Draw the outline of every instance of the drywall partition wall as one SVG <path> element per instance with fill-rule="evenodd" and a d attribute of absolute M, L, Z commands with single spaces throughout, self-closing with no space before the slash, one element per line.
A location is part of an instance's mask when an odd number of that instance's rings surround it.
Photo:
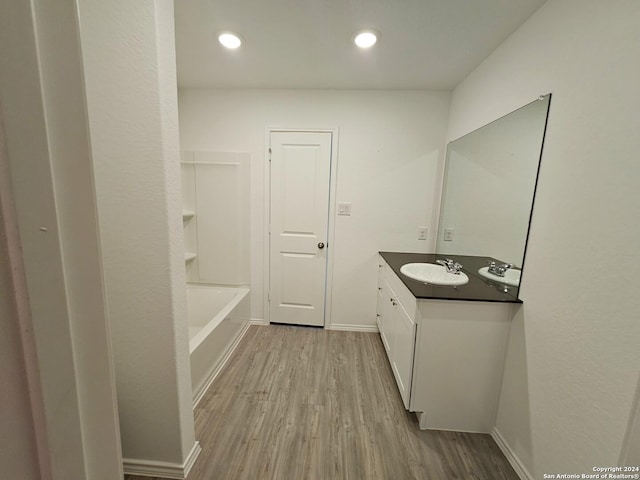
<path fill-rule="evenodd" d="M 547 92 L 553 94 L 527 253 L 526 268 L 519 295 L 525 304 L 513 321 L 497 421 L 496 433 L 534 479 L 546 473 L 592 473 L 592 467 L 616 465 L 620 457 L 640 368 L 640 324 L 637 320 L 640 307 L 636 280 L 640 272 L 640 225 L 636 220 L 640 203 L 638 188 L 640 146 L 636 130 L 640 122 L 640 63 L 640 4 L 633 0 L 602 2 L 595 0 L 550 0 L 453 91 L 448 137 L 455 138 Z"/>
<path fill-rule="evenodd" d="M 181 156 L 183 207 L 195 213 L 193 217 L 183 219 L 185 236 L 186 252 L 193 252 L 196 256 L 194 260 L 187 262 L 187 281 L 192 282 L 222 285 L 241 286 L 250 284 L 249 197 L 249 154 L 240 152 L 183 152 Z"/>
<path fill-rule="evenodd" d="M 16 310 L 13 286 L 11 282 L 11 269 L 8 261 L 8 253 L 4 223 L 3 212 L 0 211 L 0 278 L 0 353 L 0 380 L 3 386 L 0 392 L 0 401 L 2 405 L 0 416 L 0 475 L 4 478 L 19 478 L 27 480 L 41 479 L 36 436 L 31 409 L 28 382 L 25 361 L 22 350 L 18 317 Z"/>
<path fill-rule="evenodd" d="M 338 128 L 338 153 L 333 168 L 337 168 L 337 194 L 334 201 L 352 203 L 351 216 L 336 216 L 335 221 L 335 237 L 329 240 L 329 248 L 334 248 L 331 320 L 333 328 L 375 329 L 377 254 L 378 250 L 430 251 L 434 248 L 435 220 L 433 213 L 434 197 L 439 199 L 438 170 L 443 154 L 449 97 L 447 92 L 280 90 L 180 90 L 179 97 L 181 148 L 187 150 L 248 151 L 251 157 L 251 277 L 252 297 L 251 314 L 254 319 L 263 319 L 264 249 L 265 174 L 267 162 L 265 135 L 267 127 L 300 128 Z M 429 240 L 419 241 L 417 229 L 421 225 L 429 228 Z"/>
<path fill-rule="evenodd" d="M 16 316 L 10 319 L 20 324 L 25 340 L 33 335 L 36 352 L 24 348 L 26 362 L 37 357 L 39 378 L 33 379 L 33 369 L 28 375 L 40 465 L 40 479 L 117 478 L 122 475 L 117 414 L 107 321 L 104 304 L 97 225 L 78 34 L 77 6 L 74 0 L 62 0 L 54 5 L 49 2 L 1 2 L 0 8 L 0 93 L 6 131 L 6 151 L 10 164 L 13 195 L 19 230 L 20 246 L 15 245 L 17 238 L 14 232 L 10 263 L 14 276 L 12 289 L 17 301 Z M 17 441 L 23 432 L 8 430 L 2 437 Z M 3 472 L 2 478 L 29 478 L 21 475 Z M 24 284 L 20 279 L 24 261 Z M 8 192 L 3 187 L 3 204 Z M 38 385 L 42 395 L 40 407 Z"/>
<path fill-rule="evenodd" d="M 4 130 L 2 108 L 0 104 L 0 383 L 2 387 L 0 391 L 0 472 L 1 478 L 18 478 L 26 480 L 36 480 L 42 478 L 38 448 L 38 434 L 35 428 L 34 407 L 42 409 L 41 398 L 39 407 L 37 400 L 41 393 L 39 388 L 30 393 L 33 384 L 29 378 L 30 373 L 38 375 L 33 336 L 28 334 L 28 328 L 32 329 L 31 320 L 28 314 L 28 302 L 21 257 L 17 223 L 15 215 L 8 159 L 4 138 Z M 24 348 L 24 343 L 28 344 L 32 348 Z M 44 437 L 45 432 L 41 432 L 39 437 Z M 46 465 L 43 473 L 47 475 Z M 43 452 L 44 458 L 49 455 Z"/>
<path fill-rule="evenodd" d="M 88 130 L 76 2 L 71 0 L 55 3 L 44 1 L 34 2 L 38 45 L 45 104 L 45 116 L 53 174 L 55 197 L 65 274 L 73 349 L 87 478 L 99 475 L 118 475 L 122 474 L 120 437 L 109 326 L 106 310 L 96 204 L 96 198 Z"/>
<path fill-rule="evenodd" d="M 80 0 L 79 7 L 91 140 L 93 153 L 108 310 L 111 322 L 125 471 L 164 475 L 183 475 L 197 451 L 194 435 L 190 380 L 182 225 L 181 221 L 180 172 L 177 120 L 173 19 L 173 3 L 169 0 L 131 2 L 119 1 Z"/>

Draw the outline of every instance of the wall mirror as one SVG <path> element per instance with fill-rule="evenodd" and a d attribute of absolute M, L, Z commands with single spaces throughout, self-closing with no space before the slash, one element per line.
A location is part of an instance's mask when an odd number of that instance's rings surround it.
<path fill-rule="evenodd" d="M 469 261 L 470 273 L 481 277 L 503 291 L 517 295 L 521 271 L 524 263 L 530 221 L 551 96 L 548 94 L 493 122 L 449 143 L 447 149 L 436 251 L 439 255 L 480 257 Z"/>

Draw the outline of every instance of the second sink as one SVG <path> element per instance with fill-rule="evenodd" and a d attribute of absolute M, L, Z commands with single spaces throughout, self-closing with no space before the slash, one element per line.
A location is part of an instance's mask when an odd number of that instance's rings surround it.
<path fill-rule="evenodd" d="M 400 269 L 400 272 L 408 277 L 418 281 L 433 285 L 450 286 L 464 285 L 469 282 L 469 278 L 465 273 L 461 272 L 457 274 L 448 272 L 444 266 L 430 263 L 411 263 L 403 265 Z"/>
<path fill-rule="evenodd" d="M 488 279 L 511 286 L 518 287 L 520 282 L 521 270 L 513 268 L 507 269 L 503 277 L 498 276 L 493 274 L 489 271 L 489 267 L 483 267 L 478 270 L 478 272 L 480 275 Z"/>

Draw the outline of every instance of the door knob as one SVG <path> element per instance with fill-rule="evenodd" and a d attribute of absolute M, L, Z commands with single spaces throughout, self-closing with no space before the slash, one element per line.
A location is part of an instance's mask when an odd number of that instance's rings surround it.
<path fill-rule="evenodd" d="M 318 242 L 318 247 L 319 249 L 323 249 L 325 246 L 326 245 L 322 242 L 320 242 L 319 244 Z"/>

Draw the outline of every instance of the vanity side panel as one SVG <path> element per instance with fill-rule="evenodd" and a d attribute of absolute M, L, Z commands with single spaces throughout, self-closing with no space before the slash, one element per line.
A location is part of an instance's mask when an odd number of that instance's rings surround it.
<path fill-rule="evenodd" d="M 513 308 L 509 305 L 495 303 L 436 301 L 420 300 L 418 304 L 419 316 L 416 343 L 416 350 L 410 410 L 424 413 L 420 426 L 432 429 L 490 433 L 495 425 L 497 406 L 502 379 L 505 351 Z"/>

